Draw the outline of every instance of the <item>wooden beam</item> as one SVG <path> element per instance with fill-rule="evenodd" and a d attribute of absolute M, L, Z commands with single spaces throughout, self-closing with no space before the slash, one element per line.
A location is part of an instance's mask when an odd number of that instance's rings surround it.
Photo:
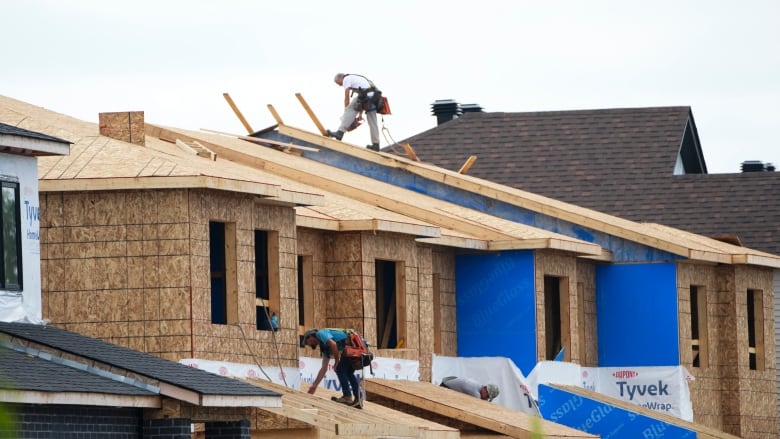
<path fill-rule="evenodd" d="M 322 135 L 325 136 L 327 135 L 327 131 L 322 125 L 318 119 L 300 93 L 296 93 L 295 96 L 299 101 Z"/>
<path fill-rule="evenodd" d="M 220 131 L 201 128 L 202 131 L 234 137 L 244 140 L 259 144 L 267 144 L 280 147 L 282 147 L 277 149 L 286 150 L 293 149 L 295 150 L 317 152 L 319 151 L 319 149 L 290 143 L 282 142 L 270 139 L 260 138 L 229 133 Z"/>
<path fill-rule="evenodd" d="M 462 166 L 459 170 L 458 173 L 462 174 L 466 174 L 478 157 L 474 155 L 471 155 Z"/>
<path fill-rule="evenodd" d="M 271 104 L 268 104 L 267 107 L 271 113 L 273 118 L 275 119 L 278 125 L 284 125 L 282 120 L 278 113 L 275 109 Z"/>
<path fill-rule="evenodd" d="M 409 143 L 404 143 L 401 145 L 410 159 L 415 161 L 419 161 L 419 159 L 416 154 L 416 153 L 412 147 Z"/>
<path fill-rule="evenodd" d="M 226 100 L 231 108 L 243 125 L 247 132 L 251 134 L 254 131 L 249 124 L 235 104 L 231 98 L 228 93 L 223 93 L 223 96 Z"/>
<path fill-rule="evenodd" d="M 427 382 L 377 379 L 364 379 L 369 401 L 374 396 L 384 397 L 411 406 L 412 408 L 425 410 L 459 422 L 477 426 L 493 432 L 516 438 L 531 438 L 535 428 L 541 425 L 545 438 L 569 439 L 580 438 L 597 438 L 597 436 L 565 426 L 541 419 L 535 416 L 486 401 Z"/>

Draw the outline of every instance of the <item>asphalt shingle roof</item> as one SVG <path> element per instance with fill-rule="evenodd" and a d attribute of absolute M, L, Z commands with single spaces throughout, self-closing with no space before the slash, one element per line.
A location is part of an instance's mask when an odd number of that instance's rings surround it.
<path fill-rule="evenodd" d="M 12 350 L 0 347 L 0 388 L 29 391 L 52 392 L 72 392 L 151 396 L 157 394 L 148 390 L 76 369 Z"/>
<path fill-rule="evenodd" d="M 71 142 L 52 136 L 32 131 L 6 124 L 0 122 L 0 134 L 8 135 L 12 135 L 31 138 L 56 142 L 62 143 L 70 145 Z"/>
<path fill-rule="evenodd" d="M 673 175 L 689 122 L 694 137 L 698 137 L 690 107 L 641 108 L 514 113 L 468 113 L 407 139 L 422 160 L 457 172 L 471 155 L 479 157 L 468 171 L 470 175 L 638 222 L 656 222 L 706 236 L 735 235 L 747 247 L 780 255 L 780 172 Z"/>
<path fill-rule="evenodd" d="M 260 396 L 280 396 L 280 394 L 237 380 L 221 376 L 173 362 L 145 353 L 133 350 L 51 326 L 22 323 L 10 323 L 0 322 L 0 332 L 31 341 L 123 369 L 154 379 L 207 395 Z"/>

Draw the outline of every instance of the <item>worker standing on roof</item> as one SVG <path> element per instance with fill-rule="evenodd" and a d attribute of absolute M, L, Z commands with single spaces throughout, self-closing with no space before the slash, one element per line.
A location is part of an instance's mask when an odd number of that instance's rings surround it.
<path fill-rule="evenodd" d="M 340 383 L 343 396 L 339 398 L 333 397 L 334 401 L 358 407 L 359 401 L 359 391 L 358 382 L 351 364 L 342 354 L 347 342 L 348 330 L 342 329 L 326 328 L 328 329 L 310 329 L 305 332 L 302 338 L 301 347 L 308 346 L 313 349 L 320 348 L 322 359 L 322 364 L 317 376 L 309 388 L 308 393 L 313 395 L 326 373 L 331 357 L 334 358 L 335 370 Z"/>
<path fill-rule="evenodd" d="M 498 386 L 494 384 L 482 384 L 470 378 L 460 378 L 452 376 L 449 376 L 442 379 L 440 386 L 461 392 L 490 402 L 498 396 L 499 392 Z"/>
<path fill-rule="evenodd" d="M 370 131 L 371 144 L 366 147 L 375 151 L 379 151 L 379 132 L 377 120 L 377 111 L 384 111 L 381 107 L 384 103 L 382 99 L 382 92 L 376 87 L 372 81 L 361 75 L 353 74 L 337 73 L 334 78 L 335 83 L 344 88 L 344 103 L 345 109 L 341 119 L 341 123 L 337 131 L 326 130 L 328 136 L 341 140 L 345 132 L 354 129 L 353 123 L 358 119 L 361 113 L 365 112 Z"/>

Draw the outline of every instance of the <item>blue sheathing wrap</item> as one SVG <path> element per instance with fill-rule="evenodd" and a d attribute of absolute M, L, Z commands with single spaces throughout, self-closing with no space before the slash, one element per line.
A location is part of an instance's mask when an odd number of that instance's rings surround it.
<path fill-rule="evenodd" d="M 680 358 L 678 328 L 678 307 L 676 273 L 676 265 L 672 263 L 656 263 L 652 264 L 631 264 L 599 265 L 596 270 L 596 292 L 598 335 L 598 349 L 599 367 L 646 366 L 662 366 L 679 365 Z"/>
<path fill-rule="evenodd" d="M 494 253 L 459 255 L 456 259 L 456 270 L 457 284 L 456 307 L 458 343 L 458 355 L 463 357 L 476 356 L 499 356 L 511 358 L 518 367 L 526 373 L 530 372 L 536 363 L 536 314 L 534 280 L 534 251 L 523 250 Z"/>
<path fill-rule="evenodd" d="M 491 215 L 600 245 L 612 252 L 614 262 L 624 262 L 669 261 L 683 258 L 679 256 L 646 246 L 526 209 L 422 177 L 402 169 L 384 166 L 319 146 L 319 152 L 302 151 L 303 157 L 341 169 L 365 176 L 458 205 L 480 211 Z M 297 140 L 274 131 L 262 136 L 285 142 L 292 142 Z"/>
<path fill-rule="evenodd" d="M 550 421 L 592 434 L 599 435 L 603 439 L 694 439 L 698 436 L 695 431 L 638 413 L 546 385 L 540 384 L 538 388 L 538 405 L 543 418 Z"/>

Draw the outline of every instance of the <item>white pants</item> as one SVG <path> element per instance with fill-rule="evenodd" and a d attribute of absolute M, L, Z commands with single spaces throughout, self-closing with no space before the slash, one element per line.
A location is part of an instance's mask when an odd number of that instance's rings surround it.
<path fill-rule="evenodd" d="M 352 123 L 360 112 L 358 108 L 358 97 L 357 95 L 351 99 L 351 103 L 346 107 L 341 119 L 341 124 L 338 129 L 346 134 L 348 128 Z M 376 109 L 373 109 L 365 113 L 365 118 L 368 124 L 370 130 L 371 144 L 380 144 Z"/>

